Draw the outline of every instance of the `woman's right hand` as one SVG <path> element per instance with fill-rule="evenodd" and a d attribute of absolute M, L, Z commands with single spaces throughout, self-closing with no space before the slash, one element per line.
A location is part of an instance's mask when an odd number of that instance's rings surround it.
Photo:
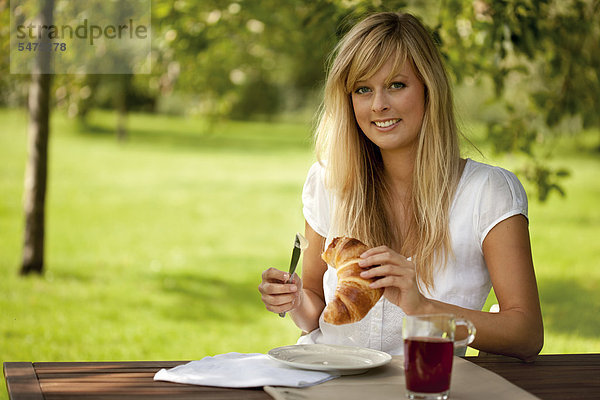
<path fill-rule="evenodd" d="M 291 283 L 286 283 L 289 279 L 289 273 L 271 267 L 262 273 L 262 280 L 258 288 L 261 295 L 261 299 L 269 311 L 276 313 L 288 312 L 294 309 L 300 305 L 302 298 L 302 281 L 298 275 L 294 273 L 293 278 Z"/>

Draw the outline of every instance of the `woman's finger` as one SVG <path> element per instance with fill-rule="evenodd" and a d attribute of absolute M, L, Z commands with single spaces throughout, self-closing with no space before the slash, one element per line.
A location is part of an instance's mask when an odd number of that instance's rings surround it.
<path fill-rule="evenodd" d="M 282 282 L 286 282 L 289 278 L 289 273 L 277 269 L 272 267 L 271 267 L 262 272 L 262 280 L 264 281 L 277 282 L 277 281 Z"/>
<path fill-rule="evenodd" d="M 414 274 L 414 268 L 407 266 L 400 266 L 392 264 L 384 264 L 377 266 L 361 272 L 360 276 L 365 279 L 372 278 L 388 276 L 396 276 L 412 278 Z"/>
<path fill-rule="evenodd" d="M 272 295 L 262 295 L 261 298 L 267 309 L 267 310 L 278 313 L 283 312 L 291 311 L 293 309 L 299 304 L 301 295 L 298 293 L 292 293 L 294 294 Z"/>
<path fill-rule="evenodd" d="M 404 279 L 402 277 L 389 275 L 378 279 L 369 284 L 369 287 L 373 289 L 381 288 L 394 287 L 400 287 L 403 283 Z"/>
<path fill-rule="evenodd" d="M 367 250 L 360 255 L 361 258 L 366 258 L 376 254 L 382 253 L 387 251 L 390 250 L 389 247 L 385 246 L 380 246 L 372 248 L 371 248 Z"/>
<path fill-rule="evenodd" d="M 408 259 L 390 250 L 375 254 L 359 260 L 359 266 L 366 268 L 379 265 L 388 264 L 394 264 L 399 265 Z"/>
<path fill-rule="evenodd" d="M 290 302 L 280 305 L 268 305 L 266 306 L 267 310 L 275 313 L 279 313 L 291 311 L 294 307 L 294 302 Z"/>
<path fill-rule="evenodd" d="M 259 291 L 262 293 L 272 295 L 280 294 L 293 293 L 297 292 L 298 288 L 296 284 L 285 284 L 269 282 L 262 282 L 259 286 Z"/>
<path fill-rule="evenodd" d="M 289 303 L 293 303 L 297 295 L 293 294 L 271 295 L 265 294 L 261 296 L 262 302 L 271 306 L 281 306 Z"/>

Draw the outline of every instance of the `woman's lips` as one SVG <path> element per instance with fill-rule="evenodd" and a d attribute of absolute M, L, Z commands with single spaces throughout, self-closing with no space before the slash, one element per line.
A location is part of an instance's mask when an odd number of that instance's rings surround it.
<path fill-rule="evenodd" d="M 400 119 L 389 119 L 387 120 L 373 121 L 373 123 L 378 129 L 383 130 L 387 130 L 392 129 L 402 120 Z"/>

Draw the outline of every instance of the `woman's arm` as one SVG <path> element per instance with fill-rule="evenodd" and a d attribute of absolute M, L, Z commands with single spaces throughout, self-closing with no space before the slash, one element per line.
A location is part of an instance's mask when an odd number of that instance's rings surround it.
<path fill-rule="evenodd" d="M 325 238 L 321 236 L 312 229 L 308 223 L 305 223 L 305 236 L 309 243 L 309 247 L 304 251 L 302 266 L 302 273 L 303 287 L 300 305 L 291 311 L 290 315 L 298 327 L 305 332 L 309 332 L 319 327 L 319 318 L 325 306 L 323 287 L 323 276 L 327 268 L 327 264 L 322 260 L 321 255 L 324 250 Z"/>
<path fill-rule="evenodd" d="M 304 252 L 302 264 L 302 280 L 295 273 L 292 284 L 287 284 L 288 274 L 283 271 L 273 268 L 266 269 L 262 275 L 262 281 L 259 287 L 261 298 L 268 310 L 276 313 L 288 312 L 297 326 L 305 332 L 309 332 L 319 327 L 319 318 L 325 306 L 323 290 L 323 275 L 327 268 L 326 264 L 320 256 L 324 248 L 325 238 L 316 233 L 307 222 L 305 228 L 305 236 L 309 243 L 308 247 Z"/>
<path fill-rule="evenodd" d="M 516 215 L 499 223 L 488 233 L 483 243 L 484 256 L 500 308 L 500 313 L 484 313 L 486 319 L 477 327 L 478 331 L 473 346 L 483 351 L 498 353 L 515 356 L 527 361 L 534 358 L 542 348 L 544 338 L 542 316 L 532 258 L 527 219 L 522 215 Z"/>
<path fill-rule="evenodd" d="M 491 313 L 467 309 L 425 298 L 419 291 L 416 282 L 413 264 L 400 255 L 385 247 L 371 249 L 363 254 L 364 260 L 361 266 L 367 267 L 380 265 L 362 273 L 363 277 L 381 277 L 371 287 L 385 287 L 384 295 L 410 315 L 415 314 L 438 313 L 448 312 L 472 321 L 477 330 L 476 338 L 471 346 L 483 351 L 517 357 L 526 361 L 534 359 L 543 346 L 543 327 L 537 287 L 532 260 L 528 227 L 526 218 L 518 214 L 499 223 L 488 233 L 483 243 L 484 256 L 500 308 L 500 313 Z"/>

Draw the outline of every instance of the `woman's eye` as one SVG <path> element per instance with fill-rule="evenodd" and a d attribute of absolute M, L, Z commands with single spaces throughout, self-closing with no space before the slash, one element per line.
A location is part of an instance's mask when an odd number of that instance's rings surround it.
<path fill-rule="evenodd" d="M 359 94 L 364 94 L 369 92 L 370 90 L 369 88 L 365 87 L 360 87 L 356 89 L 355 89 L 354 93 Z"/>
<path fill-rule="evenodd" d="M 395 82 L 390 85 L 390 88 L 395 89 L 400 89 L 406 87 L 406 85 L 404 83 L 400 82 Z"/>

